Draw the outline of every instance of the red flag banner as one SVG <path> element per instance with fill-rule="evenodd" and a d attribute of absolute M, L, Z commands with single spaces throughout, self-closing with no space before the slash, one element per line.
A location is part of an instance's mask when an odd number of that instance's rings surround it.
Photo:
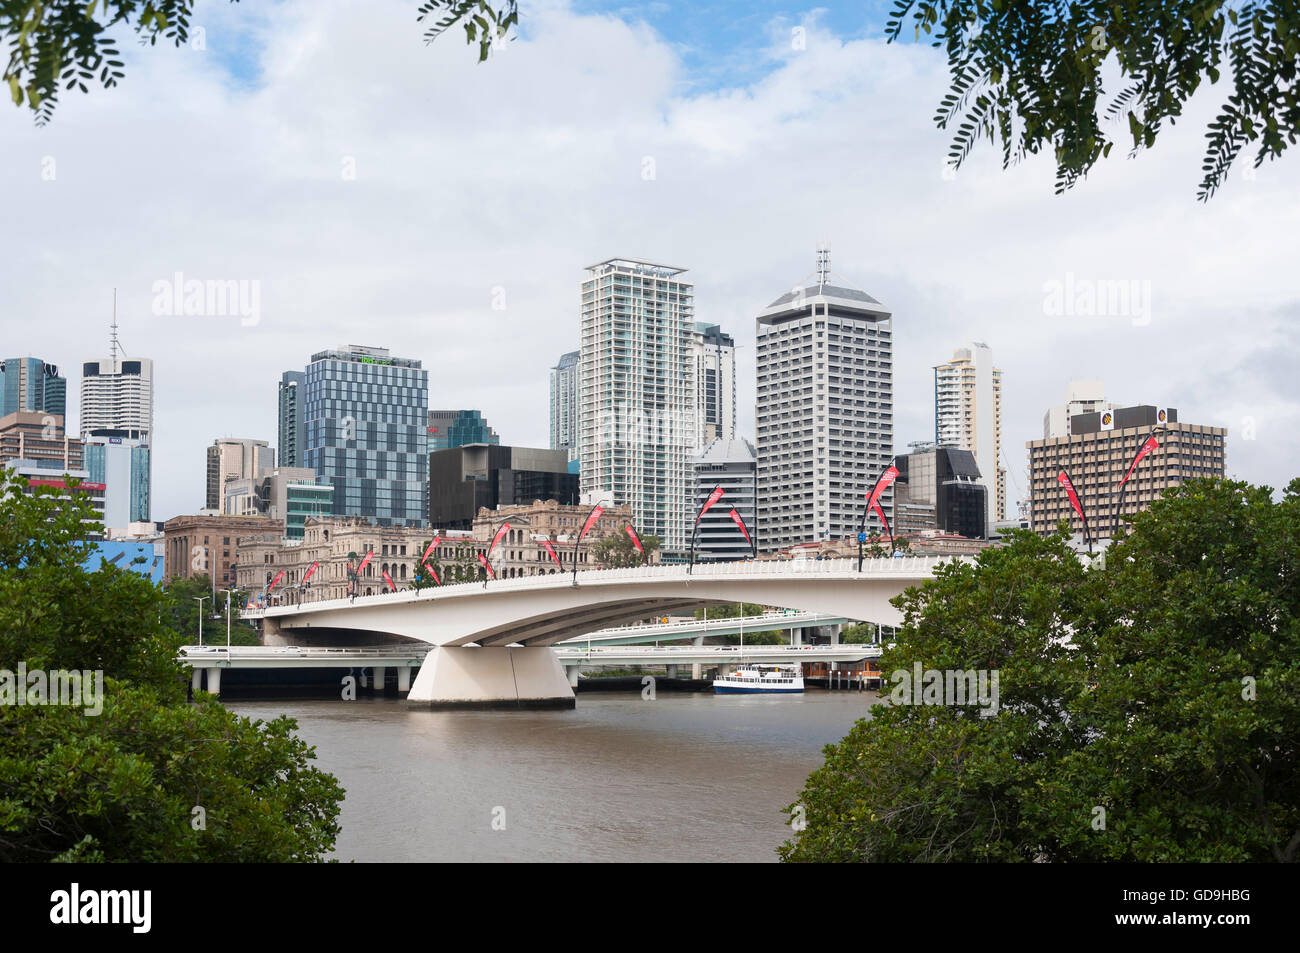
<path fill-rule="evenodd" d="M 437 585 L 441 585 L 439 577 L 430 564 L 426 561 L 423 566 L 432 577 Z"/>
<path fill-rule="evenodd" d="M 588 532 L 604 512 L 603 507 L 598 505 L 593 508 L 586 521 L 579 535 L 577 543 L 580 543 Z"/>
<path fill-rule="evenodd" d="M 559 558 L 550 541 L 548 540 L 542 540 L 542 544 L 548 553 L 559 568 L 563 571 L 563 567 Z"/>
<path fill-rule="evenodd" d="M 422 562 L 427 561 L 430 555 L 437 547 L 440 541 L 440 534 L 436 534 L 422 557 Z"/>
<path fill-rule="evenodd" d="M 382 577 L 392 592 L 397 592 L 396 588 L 388 572 L 386 570 L 382 572 Z"/>
<path fill-rule="evenodd" d="M 510 523 L 506 522 L 499 528 L 494 537 L 489 548 L 488 552 L 489 556 L 511 527 Z"/>
<path fill-rule="evenodd" d="M 644 557 L 645 551 L 634 528 L 630 525 L 626 527 L 626 532 L 630 537 L 634 546 Z"/>
<path fill-rule="evenodd" d="M 370 550 L 366 555 L 356 570 L 356 575 L 360 576 L 365 567 L 366 567 L 374 555 L 374 551 Z"/>
<path fill-rule="evenodd" d="M 304 584 L 310 579 L 312 575 L 318 567 L 319 563 L 314 561 L 313 563 L 307 572 L 304 576 L 303 581 Z"/>
<path fill-rule="evenodd" d="M 868 510 L 874 508 L 881 495 L 894 481 L 899 473 L 897 466 L 891 465 L 882 475 L 868 498 Z"/>
<path fill-rule="evenodd" d="M 1080 517 L 1086 532 L 1087 528 L 1087 520 L 1080 502 L 1069 476 L 1065 471 L 1061 471 L 1058 475 L 1058 482 L 1065 487 L 1068 496 L 1075 510 Z"/>
<path fill-rule="evenodd" d="M 1131 476 L 1137 466 L 1143 458 L 1158 448 L 1159 444 L 1154 435 L 1148 438 L 1141 449 L 1139 450 L 1128 471 L 1119 485 L 1121 489 Z"/>
<path fill-rule="evenodd" d="M 878 503 L 874 502 L 871 505 L 873 510 L 877 513 L 890 539 L 892 547 L 893 542 L 892 531 L 883 510 Z"/>
<path fill-rule="evenodd" d="M 268 587 L 267 590 L 268 593 L 279 583 L 286 573 L 282 569 L 276 576 Z"/>
<path fill-rule="evenodd" d="M 730 517 L 740 530 L 747 542 L 752 546 L 752 541 L 745 525 L 743 519 L 736 509 L 733 508 L 730 512 Z"/>
<path fill-rule="evenodd" d="M 496 578 L 493 570 L 487 559 L 483 553 L 479 553 L 477 557 L 486 570 L 490 578 L 494 580 Z"/>
<path fill-rule="evenodd" d="M 712 492 L 697 515 L 695 523 L 697 525 L 705 513 L 724 496 L 724 490 L 718 485 Z"/>

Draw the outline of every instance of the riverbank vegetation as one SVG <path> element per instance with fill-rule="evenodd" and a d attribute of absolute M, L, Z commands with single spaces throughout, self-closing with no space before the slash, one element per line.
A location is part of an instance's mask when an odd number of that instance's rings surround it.
<path fill-rule="evenodd" d="M 334 777 L 313 766 L 315 751 L 295 735 L 296 723 L 284 717 L 267 722 L 238 717 L 203 692 L 193 704 L 186 702 L 186 674 L 176 659 L 177 649 L 195 637 L 197 602 L 183 606 L 184 586 L 166 593 L 136 573 L 106 565 L 95 573 L 81 569 L 90 549 L 83 541 L 92 514 L 85 502 L 60 500 L 51 488 L 28 489 L 25 480 L 0 474 L 0 688 L 0 752 L 0 861 L 298 861 L 323 859 L 334 846 L 343 791 Z M 58 704 L 38 690 L 56 672 L 88 673 L 103 693 L 88 692 L 83 679 L 79 704 Z"/>
<path fill-rule="evenodd" d="M 1062 532 L 1045 539 L 1023 530 L 1004 548 L 985 550 L 973 564 L 948 565 L 932 581 L 895 599 L 906 620 L 880 662 L 891 704 L 878 706 L 827 753 L 789 813 L 796 831 L 778 851 L 785 861 L 1292 861 L 1300 860 L 1300 479 L 1275 503 L 1271 489 L 1227 480 L 1196 480 L 1164 494 L 1108 551 L 1103 565 L 1085 570 Z M 997 674 L 996 693 L 962 705 L 943 689 L 903 694 L 904 676 L 928 671 Z"/>

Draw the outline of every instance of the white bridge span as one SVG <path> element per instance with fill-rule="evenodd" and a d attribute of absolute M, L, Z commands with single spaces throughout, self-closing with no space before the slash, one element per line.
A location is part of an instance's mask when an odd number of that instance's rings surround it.
<path fill-rule="evenodd" d="M 685 566 L 658 566 L 581 572 L 575 577 L 559 574 L 465 584 L 247 611 L 244 617 L 263 620 L 265 637 L 328 641 L 360 632 L 415 640 L 431 645 L 407 700 L 413 705 L 438 707 L 572 707 L 575 698 L 556 655 L 546 647 L 603 628 L 715 604 L 748 602 L 851 619 L 899 625 L 902 616 L 889 600 L 932 576 L 937 566 L 963 557 L 907 557 L 867 560 L 859 573 L 856 560 L 789 560 L 696 565 L 689 574 Z"/>

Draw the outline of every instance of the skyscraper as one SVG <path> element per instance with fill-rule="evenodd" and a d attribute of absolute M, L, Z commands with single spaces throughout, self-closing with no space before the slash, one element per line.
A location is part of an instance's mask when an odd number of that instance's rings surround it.
<path fill-rule="evenodd" d="M 894 484 L 893 529 L 895 537 L 935 531 L 978 539 L 988 536 L 988 490 L 980 479 L 980 471 L 970 451 L 950 446 L 914 446 L 913 453 L 897 455 L 895 464 L 899 472 Z"/>
<path fill-rule="evenodd" d="M 1051 409 L 1045 417 L 1043 439 L 1028 442 L 1033 531 L 1046 535 L 1054 531 L 1059 520 L 1067 519 L 1073 532 L 1082 532 L 1084 526 L 1058 476 L 1065 470 L 1083 509 L 1093 538 L 1109 538 L 1133 515 L 1148 508 L 1165 490 L 1196 478 L 1224 478 L 1226 467 L 1226 428 L 1180 422 L 1177 409 L 1150 405 L 1119 407 L 1101 397 L 1100 382 L 1077 382 L 1067 394 L 1067 414 L 1062 425 Z M 1156 442 L 1148 449 L 1145 445 L 1150 436 Z M 1145 451 L 1136 464 L 1139 451 Z"/>
<path fill-rule="evenodd" d="M 366 517 L 381 525 L 424 525 L 427 511 L 427 456 L 428 374 L 417 360 L 393 357 L 387 349 L 350 345 L 313 354 L 297 399 L 305 428 L 304 459 L 300 464 L 315 471 L 318 482 L 334 486 L 333 515 Z"/>
<path fill-rule="evenodd" d="M 1104 391 L 1104 382 L 1100 380 L 1077 380 L 1069 382 L 1065 392 L 1065 400 L 1063 404 L 1050 407 L 1044 415 L 1044 438 L 1064 437 L 1071 433 L 1070 421 L 1074 416 L 1115 410 L 1115 403 L 1105 400 Z"/>
<path fill-rule="evenodd" d="M 695 554 L 698 561 L 744 560 L 753 554 L 752 541 L 755 533 L 756 459 L 755 449 L 748 441 L 716 438 L 707 445 L 700 454 L 692 459 L 695 488 L 692 519 L 703 507 L 715 489 L 720 487 L 725 495 L 701 517 L 698 526 L 692 526 L 695 537 Z M 730 515 L 733 508 L 744 523 L 744 532 Z"/>
<path fill-rule="evenodd" d="M 807 542 L 855 537 L 869 491 L 893 454 L 892 381 L 892 316 L 886 307 L 866 293 L 831 282 L 828 251 L 819 248 L 817 269 L 811 280 L 782 295 L 757 316 L 757 434 L 760 550 L 772 551 Z M 889 513 L 893 496 L 887 491 L 882 498 L 882 508 Z"/>
<path fill-rule="evenodd" d="M 80 432 L 84 439 L 96 433 L 109 434 L 137 443 L 137 448 L 150 448 L 150 452 L 142 458 L 148 460 L 143 491 L 135 494 L 148 507 L 151 499 L 153 428 L 153 361 L 147 358 L 130 358 L 121 352 L 117 336 L 117 324 L 114 316 L 111 332 L 109 358 L 83 362 L 81 387 Z M 147 508 L 138 520 L 149 521 Z"/>
<path fill-rule="evenodd" d="M 717 439 L 731 442 L 735 437 L 736 406 L 735 399 L 735 339 L 721 331 L 718 325 L 699 322 L 694 325 L 691 346 L 692 371 L 695 384 L 696 428 L 697 439 L 702 447 Z"/>
<path fill-rule="evenodd" d="M 981 475 L 980 481 L 988 490 L 990 529 L 992 522 L 1006 519 L 1006 470 L 1001 464 L 1001 370 L 993 366 L 991 351 L 987 344 L 976 342 L 954 351 L 952 361 L 934 367 L 936 445 L 943 447 L 953 447 L 972 452 Z"/>
<path fill-rule="evenodd" d="M 0 362 L 0 417 L 21 411 L 31 411 L 62 417 L 66 417 L 66 379 L 59 375 L 57 367 L 36 358 L 10 358 Z"/>
<path fill-rule="evenodd" d="M 206 508 L 220 513 L 224 511 L 225 488 L 228 481 L 257 478 L 265 470 L 273 469 L 275 465 L 275 451 L 263 440 L 231 438 L 218 438 L 207 449 L 206 478 Z"/>
<path fill-rule="evenodd" d="M 105 485 L 91 482 L 85 466 L 85 447 L 80 439 L 69 436 L 64 429 L 64 418 L 41 411 L 18 411 L 0 418 L 0 467 L 30 480 L 28 494 L 36 487 L 49 487 L 62 491 L 59 498 L 70 499 L 73 492 L 89 502 L 93 511 L 90 521 L 104 523 Z M 75 489 L 66 483 L 65 475 L 81 481 Z M 99 532 L 87 526 L 88 538 L 98 538 Z"/>
<path fill-rule="evenodd" d="M 430 410 L 427 416 L 428 449 L 430 453 L 461 446 L 476 444 L 500 445 L 500 438 L 496 431 L 489 425 L 481 412 L 477 410 Z"/>
<path fill-rule="evenodd" d="M 550 372 L 550 449 L 566 450 L 571 461 L 578 458 L 578 372 L 580 351 L 564 353 Z"/>
<path fill-rule="evenodd" d="M 144 441 L 127 436 L 122 431 L 96 430 L 84 439 L 85 467 L 89 475 L 89 482 L 104 485 L 104 521 L 106 528 L 123 529 L 136 522 L 147 522 L 150 509 L 150 495 L 151 449 Z"/>
<path fill-rule="evenodd" d="M 535 501 L 553 500 L 563 505 L 578 504 L 578 476 L 567 471 L 567 455 L 565 451 L 481 444 L 467 444 L 432 453 L 429 458 L 429 521 L 431 526 L 448 529 L 470 529 L 481 508 L 495 509 L 502 506 L 531 504 Z"/>
<path fill-rule="evenodd" d="M 680 278 L 684 269 L 639 260 L 614 258 L 591 265 L 581 287 L 581 340 L 579 393 L 581 490 L 583 502 L 631 505 L 640 534 L 660 536 L 664 553 L 685 553 L 693 513 L 689 513 L 693 496 L 688 457 L 699 447 L 695 431 L 695 388 L 690 357 L 693 331 L 693 286 Z"/>
<path fill-rule="evenodd" d="M 300 460 L 305 451 L 305 436 L 300 401 L 305 381 L 305 373 L 301 371 L 287 371 L 282 374 L 278 389 L 278 426 L 277 435 L 279 463 L 282 467 L 296 468 L 301 466 Z"/>

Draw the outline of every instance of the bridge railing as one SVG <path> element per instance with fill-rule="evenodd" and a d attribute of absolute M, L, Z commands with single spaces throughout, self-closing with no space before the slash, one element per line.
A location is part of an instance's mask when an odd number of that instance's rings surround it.
<path fill-rule="evenodd" d="M 703 646 L 602 646 L 589 648 L 572 642 L 551 646 L 565 654 L 576 654 L 584 656 L 609 655 L 653 655 L 729 653 L 744 654 L 754 652 L 773 654 L 799 655 L 865 651 L 870 652 L 880 651 L 881 646 L 873 643 L 852 643 L 808 645 L 799 646 L 758 644 L 742 646 L 707 645 Z"/>
<path fill-rule="evenodd" d="M 738 625 L 742 617 L 737 616 L 725 616 L 705 619 L 679 619 L 664 623 L 644 623 L 608 628 L 592 632 L 589 637 L 614 637 L 654 631 L 669 632 L 677 630 L 700 631 L 709 628 L 726 628 Z M 760 626 L 775 622 L 802 627 L 806 623 L 842 618 L 824 613 L 774 611 L 743 616 L 745 626 L 752 624 Z M 589 636 L 580 636 L 583 640 Z"/>
<path fill-rule="evenodd" d="M 382 657 L 398 655 L 422 655 L 427 653 L 432 646 L 416 644 L 397 644 L 388 646 L 342 647 L 306 646 L 209 646 L 187 645 L 180 648 L 179 653 L 182 658 L 201 658 L 213 656 L 252 657 L 328 657 L 337 656 L 360 657 Z"/>
<path fill-rule="evenodd" d="M 934 556 L 881 557 L 865 559 L 860 573 L 855 558 L 828 559 L 759 560 L 698 564 L 689 572 L 684 564 L 661 564 L 628 568 L 579 570 L 577 584 L 602 584 L 644 579 L 687 579 L 698 581 L 744 577 L 839 575 L 846 578 L 882 577 L 887 578 L 910 578 L 931 574 L 934 568 L 943 563 L 969 561 L 969 556 L 940 555 Z M 571 586 L 574 580 L 573 574 L 549 574 L 473 581 L 430 587 L 427 596 L 409 589 L 397 593 L 383 592 L 368 596 L 304 602 L 271 609 L 305 610 L 341 607 L 354 604 L 374 605 L 397 596 L 406 597 L 401 601 L 416 601 L 423 598 L 434 599 L 477 592 L 497 592 Z M 243 618 L 261 618 L 267 610 L 254 609 L 240 613 Z"/>

